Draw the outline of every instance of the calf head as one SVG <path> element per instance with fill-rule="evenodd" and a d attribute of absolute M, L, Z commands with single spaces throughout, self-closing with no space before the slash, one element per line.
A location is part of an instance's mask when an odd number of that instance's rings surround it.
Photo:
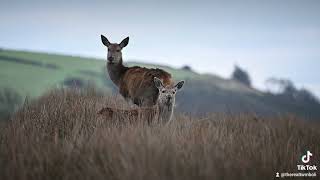
<path fill-rule="evenodd" d="M 158 88 L 159 92 L 158 100 L 158 104 L 163 105 L 167 105 L 167 106 L 176 104 L 175 103 L 175 96 L 177 92 L 177 91 L 181 89 L 184 83 L 184 81 L 181 81 L 176 84 L 177 85 L 171 86 L 164 86 L 162 82 L 159 78 L 155 77 L 154 78 L 154 83 L 157 88 Z"/>

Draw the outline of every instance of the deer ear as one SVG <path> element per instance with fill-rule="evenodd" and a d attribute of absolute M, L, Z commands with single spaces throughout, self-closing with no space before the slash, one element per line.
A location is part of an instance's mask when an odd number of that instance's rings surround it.
<path fill-rule="evenodd" d="M 159 89 L 160 89 L 164 87 L 162 82 L 159 78 L 155 77 L 154 76 L 154 80 L 155 86 Z"/>
<path fill-rule="evenodd" d="M 110 43 L 111 44 L 105 36 L 101 35 L 101 40 L 103 44 L 107 47 L 109 47 Z"/>
<path fill-rule="evenodd" d="M 127 46 L 129 42 L 129 37 L 128 37 L 124 39 L 123 39 L 121 43 L 119 44 L 121 48 L 123 48 Z"/>
<path fill-rule="evenodd" d="M 178 82 L 175 86 L 177 89 L 178 90 L 182 88 L 184 84 L 184 83 L 183 79 L 182 81 Z"/>

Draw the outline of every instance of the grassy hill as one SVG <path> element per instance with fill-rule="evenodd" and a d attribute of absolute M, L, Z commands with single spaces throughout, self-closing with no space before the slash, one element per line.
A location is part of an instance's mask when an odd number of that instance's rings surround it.
<path fill-rule="evenodd" d="M 184 79 L 187 82 L 182 91 L 178 93 L 177 98 L 178 111 L 194 113 L 223 112 L 250 112 L 267 115 L 282 113 L 295 113 L 303 116 L 307 118 L 320 118 L 320 105 L 316 102 L 309 102 L 301 101 L 288 97 L 264 93 L 229 79 L 224 79 L 211 74 L 199 74 L 188 70 L 178 69 L 163 66 L 131 62 L 126 65 L 130 66 L 137 65 L 149 67 L 157 67 L 162 68 L 171 73 L 176 80 Z M 7 88 L 18 93 L 22 97 L 29 96 L 32 98 L 38 97 L 53 88 L 67 85 L 68 87 L 74 83 L 82 86 L 90 81 L 94 83 L 98 88 L 106 92 L 112 92 L 114 87 L 106 72 L 105 65 L 105 61 L 101 59 L 86 58 L 60 55 L 8 50 L 0 50 L 0 90 Z M 6 103 L 2 103 L 2 107 Z"/>
<path fill-rule="evenodd" d="M 17 51 L 0 51 L 0 87 L 8 87 L 18 91 L 22 96 L 29 95 L 35 97 L 40 95 L 51 88 L 62 83 L 67 78 L 80 78 L 86 80 L 93 80 L 100 88 L 104 83 L 104 79 L 102 79 L 104 62 L 97 60 L 83 58 L 67 56 L 43 54 L 44 53 L 36 53 Z M 107 85 L 106 91 L 110 88 Z"/>
<path fill-rule="evenodd" d="M 93 81 L 98 87 L 102 87 L 106 90 L 111 90 L 112 83 L 109 79 L 105 68 L 106 62 L 101 59 L 86 58 L 60 55 L 19 51 L 2 50 L 0 53 L 0 87 L 7 87 L 15 89 L 23 96 L 28 95 L 35 97 L 40 95 L 49 89 L 59 84 L 63 83 L 64 80 L 68 78 L 80 78 L 80 79 Z M 211 83 L 218 84 L 223 88 L 229 90 L 238 91 L 257 92 L 233 81 L 228 81 L 213 75 L 201 75 L 193 72 L 180 69 L 175 69 L 163 66 L 146 64 L 141 64 L 132 62 L 127 64 L 130 66 L 137 65 L 148 67 L 160 67 L 172 73 L 175 79 L 187 79 L 210 80 Z"/>

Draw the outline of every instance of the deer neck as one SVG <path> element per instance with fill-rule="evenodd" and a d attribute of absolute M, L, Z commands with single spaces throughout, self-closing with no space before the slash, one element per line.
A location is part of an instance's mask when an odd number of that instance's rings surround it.
<path fill-rule="evenodd" d="M 166 123 L 170 121 L 172 117 L 173 113 L 174 105 L 172 104 L 166 105 L 168 104 L 162 105 L 164 104 L 159 105 L 161 104 L 158 105 L 159 115 L 159 120 L 164 123 Z"/>
<path fill-rule="evenodd" d="M 119 63 L 112 63 L 108 62 L 107 65 L 108 72 L 109 76 L 113 83 L 117 85 L 118 87 L 119 85 L 119 83 L 121 79 L 125 73 L 127 71 L 128 67 L 125 67 L 122 62 L 122 58 Z"/>

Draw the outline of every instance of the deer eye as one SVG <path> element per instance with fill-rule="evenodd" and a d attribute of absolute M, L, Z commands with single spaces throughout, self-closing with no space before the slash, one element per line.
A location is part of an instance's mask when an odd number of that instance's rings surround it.
<path fill-rule="evenodd" d="M 173 95 L 174 94 L 177 92 L 173 91 Z"/>
<path fill-rule="evenodd" d="M 163 90 L 162 89 L 162 93 L 165 93 L 167 91 Z"/>

